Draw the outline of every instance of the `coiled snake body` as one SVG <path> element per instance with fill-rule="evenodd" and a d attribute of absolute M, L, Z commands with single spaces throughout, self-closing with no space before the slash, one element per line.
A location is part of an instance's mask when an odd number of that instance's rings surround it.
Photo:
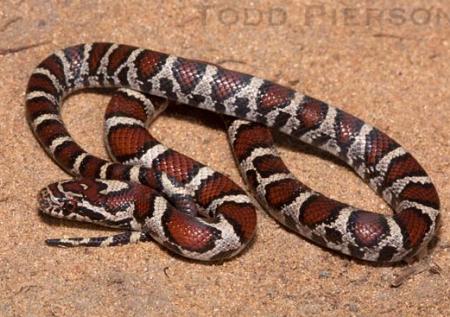
<path fill-rule="evenodd" d="M 26 114 L 33 131 L 44 148 L 64 169 L 81 178 L 49 185 L 40 192 L 40 209 L 43 213 L 62 218 L 86 221 L 123 229 L 123 233 L 107 237 L 55 239 L 46 240 L 49 245 L 71 246 L 80 245 L 89 246 L 114 245 L 153 239 L 182 256 L 205 261 L 224 259 L 239 253 L 255 235 L 256 213 L 249 197 L 231 180 L 203 165 L 160 144 L 146 130 L 146 123 L 164 107 L 164 98 L 238 118 L 228 122 L 228 132 L 231 145 L 243 176 L 258 200 L 274 218 L 287 227 L 322 246 L 368 261 L 395 262 L 414 255 L 426 246 L 434 234 L 439 214 L 439 198 L 430 178 L 416 160 L 398 144 L 382 132 L 340 109 L 272 82 L 212 65 L 131 46 L 108 43 L 96 43 L 73 46 L 56 52 L 41 62 L 33 72 L 28 85 L 26 99 Z M 270 132 L 266 126 L 318 147 L 342 159 L 393 207 L 394 215 L 388 216 L 358 209 L 326 197 L 302 184 L 289 172 L 275 150 Z M 105 130 L 109 152 L 117 162 L 109 162 L 87 153 L 71 138 L 63 123 L 60 112 L 62 101 L 68 94 L 86 87 L 112 87 L 121 88 L 112 99 L 106 113 Z"/>

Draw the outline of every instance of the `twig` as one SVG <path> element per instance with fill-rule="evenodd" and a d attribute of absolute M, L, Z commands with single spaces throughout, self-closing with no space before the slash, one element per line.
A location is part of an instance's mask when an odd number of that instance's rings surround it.
<path fill-rule="evenodd" d="M 6 31 L 9 26 L 22 19 L 22 17 L 17 17 L 13 18 L 8 21 L 0 28 L 0 32 L 2 32 Z"/>
<path fill-rule="evenodd" d="M 164 267 L 163 271 L 165 276 L 168 278 L 170 278 L 168 274 L 169 267 L 167 266 L 165 267 Z"/>
<path fill-rule="evenodd" d="M 215 62 L 215 63 L 219 65 L 222 65 L 228 63 L 242 64 L 244 65 L 248 64 L 245 61 L 232 59 L 222 59 Z"/>
<path fill-rule="evenodd" d="M 416 39 L 405 37 L 403 37 L 398 35 L 386 33 L 377 33 L 373 34 L 373 37 L 380 38 L 388 38 L 397 39 L 401 41 L 406 40 L 414 40 Z"/>
<path fill-rule="evenodd" d="M 11 54 L 23 51 L 40 46 L 50 43 L 50 41 L 43 41 L 45 42 L 40 42 L 32 44 L 20 46 L 12 48 L 0 48 L 0 56 L 5 55 Z"/>

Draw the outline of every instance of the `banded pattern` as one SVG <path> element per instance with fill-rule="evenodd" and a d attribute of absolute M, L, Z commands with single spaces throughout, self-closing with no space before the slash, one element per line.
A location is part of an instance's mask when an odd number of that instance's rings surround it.
<path fill-rule="evenodd" d="M 367 158 L 357 170 L 373 189 L 380 193 L 396 212 L 393 217 L 358 209 L 326 197 L 302 184 L 287 168 L 280 158 L 274 146 L 270 130 L 259 124 L 241 120 L 235 120 L 229 124 L 228 133 L 233 150 L 243 176 L 259 201 L 269 212 L 276 219 L 285 226 L 318 244 L 364 260 L 383 262 L 395 262 L 415 253 L 430 239 L 435 227 L 439 204 L 438 196 L 429 179 L 412 156 L 381 132 L 353 118 L 353 126 L 358 126 L 358 130 L 347 129 L 349 144 L 337 137 L 333 141 L 342 152 L 346 151 L 345 159 L 351 162 L 351 157 L 362 155 L 354 151 L 366 152 Z M 390 143 L 388 151 L 376 144 L 385 141 Z M 342 123 L 335 117 L 333 127 L 337 127 Z M 369 157 L 379 156 L 376 161 L 369 163 Z M 317 146 L 331 151 L 327 144 Z"/>
<path fill-rule="evenodd" d="M 150 103 L 149 99 L 137 91 L 246 120 L 236 120 L 229 124 L 229 137 L 242 173 L 259 200 L 279 222 L 321 245 L 364 260 L 386 262 L 395 262 L 414 255 L 428 244 L 435 231 L 439 213 L 439 199 L 436 191 L 425 171 L 413 157 L 388 136 L 353 116 L 318 100 L 266 80 L 203 63 L 130 46 L 107 43 L 96 43 L 73 46 L 50 55 L 33 72 L 27 90 L 27 117 L 39 141 L 61 166 L 75 175 L 93 178 L 126 180 L 118 187 L 132 189 L 132 181 L 155 188 L 171 201 L 174 207 L 158 202 L 158 207 L 148 211 L 144 222 L 136 223 L 139 216 L 134 216 L 126 229 L 148 233 L 171 249 L 185 256 L 205 260 L 223 258 L 238 253 L 252 237 L 255 222 L 254 211 L 249 201 L 231 181 L 223 179 L 208 168 L 160 145 L 144 129 Z M 297 180 L 287 169 L 276 153 L 269 130 L 263 126 L 274 128 L 335 155 L 345 161 L 376 191 L 392 206 L 395 212 L 393 216 L 386 216 L 358 209 L 330 199 L 308 188 Z M 85 152 L 72 139 L 63 125 L 60 114 L 61 101 L 68 94 L 84 87 L 125 87 L 133 90 L 121 90 L 111 102 L 106 119 L 106 129 L 110 151 L 118 161 L 128 164 L 145 164 L 149 167 L 106 162 Z M 191 225 L 191 221 L 180 221 L 198 214 L 213 220 L 205 230 L 208 236 L 194 252 L 187 247 L 189 241 L 181 227 Z M 44 190 L 41 201 L 41 210 L 57 216 L 69 218 L 74 212 L 67 212 L 59 203 L 57 212 L 47 212 L 53 208 L 46 205 L 62 193 L 72 195 L 60 183 L 57 190 Z M 159 215 L 156 228 L 146 222 L 155 214 Z M 98 187 L 114 188 L 104 180 L 96 180 Z M 108 197 L 117 196 L 120 191 L 100 190 Z M 227 249 L 213 248 L 228 238 Z M 135 234 L 133 240 L 147 239 L 145 234 Z M 138 211 L 131 203 L 127 203 L 129 210 Z M 199 229 L 194 236 L 203 236 L 203 231 Z M 92 214 L 82 219 L 93 221 Z M 170 214 L 176 214 L 179 218 L 173 220 Z M 154 231 L 160 232 L 160 236 L 154 237 Z M 178 169 L 182 170 L 181 174 L 173 174 Z M 111 223 L 97 221 L 107 226 Z M 117 244 L 121 239 L 111 240 Z M 84 184 L 85 190 L 91 188 Z"/>

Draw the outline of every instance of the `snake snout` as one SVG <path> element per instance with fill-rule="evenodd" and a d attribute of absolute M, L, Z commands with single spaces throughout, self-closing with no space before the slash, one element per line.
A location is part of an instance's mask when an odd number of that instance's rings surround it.
<path fill-rule="evenodd" d="M 48 187 L 41 189 L 38 194 L 38 199 L 39 211 L 48 214 L 52 206 L 51 197 L 50 193 Z"/>
<path fill-rule="evenodd" d="M 62 203 L 61 202 L 58 198 L 54 196 L 50 188 L 51 185 L 40 190 L 38 194 L 38 206 L 39 204 L 38 210 L 44 214 L 45 214 L 58 217 L 62 211 L 63 207 Z"/>

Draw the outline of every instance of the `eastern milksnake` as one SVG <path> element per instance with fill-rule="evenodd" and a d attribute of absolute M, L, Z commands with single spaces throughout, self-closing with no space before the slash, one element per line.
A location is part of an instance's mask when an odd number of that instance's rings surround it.
<path fill-rule="evenodd" d="M 96 43 L 73 46 L 56 52 L 41 62 L 33 72 L 28 84 L 26 99 L 26 114 L 34 134 L 49 154 L 67 171 L 83 178 L 52 184 L 40 191 L 40 211 L 55 217 L 85 221 L 121 229 L 125 232 L 107 237 L 55 239 L 46 240 L 49 245 L 70 246 L 80 245 L 89 246 L 114 245 L 153 239 L 182 256 L 204 261 L 224 259 L 237 254 L 252 240 L 256 226 L 256 211 L 249 197 L 231 180 L 203 165 L 158 143 L 146 130 L 146 124 L 163 106 L 165 98 L 241 119 L 228 122 L 229 139 L 242 174 L 258 200 L 274 218 L 290 229 L 322 246 L 368 261 L 393 262 L 412 257 L 425 247 L 434 235 L 439 215 L 439 198 L 430 178 L 415 159 L 386 134 L 343 111 L 313 98 L 269 81 L 209 64 L 131 46 L 107 43 Z M 300 183 L 287 169 L 275 150 L 270 132 L 265 126 L 273 128 L 326 151 L 342 159 L 393 207 L 394 216 L 387 216 L 358 209 L 323 196 Z M 82 149 L 70 136 L 63 123 L 60 110 L 63 98 L 75 91 L 90 87 L 130 88 L 118 90 L 107 108 L 105 130 L 109 151 L 119 164 L 94 157 Z"/>

